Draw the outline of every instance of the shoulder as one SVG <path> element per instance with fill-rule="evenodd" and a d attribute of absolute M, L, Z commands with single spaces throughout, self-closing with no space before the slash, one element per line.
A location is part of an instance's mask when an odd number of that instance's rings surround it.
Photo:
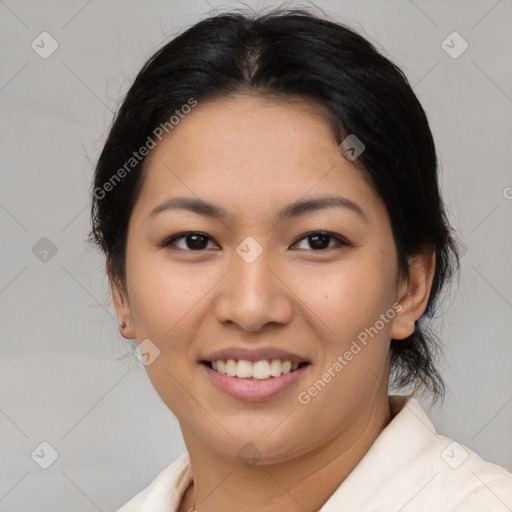
<path fill-rule="evenodd" d="M 403 421 L 401 425 L 397 425 L 397 431 L 403 442 L 403 446 L 415 455 L 409 459 L 410 464 L 407 470 L 402 472 L 402 476 L 408 474 L 405 481 L 409 481 L 411 505 L 410 510 L 417 510 L 411 503 L 421 504 L 421 510 L 443 510 L 447 511 L 480 512 L 488 510 L 495 512 L 510 511 L 512 506 L 512 474 L 504 468 L 481 458 L 478 454 L 463 444 L 442 435 L 437 432 L 427 415 L 415 399 L 409 399 L 404 404 L 399 415 Z M 414 434 L 406 431 L 415 430 Z M 404 512 L 410 508 L 405 507 Z"/>
<path fill-rule="evenodd" d="M 423 459 L 427 463 L 432 458 L 432 482 L 431 489 L 436 496 L 435 500 L 444 506 L 450 505 L 449 511 L 480 512 L 486 510 L 509 512 L 512 507 L 512 474 L 502 467 L 483 459 L 476 453 L 466 446 L 436 433 L 436 439 L 432 444 L 431 454 L 427 453 Z"/>
<path fill-rule="evenodd" d="M 512 508 L 512 473 L 501 467 L 485 460 L 466 446 L 438 433 L 429 418 L 416 399 L 409 397 L 389 397 L 393 419 L 374 442 L 368 452 L 322 508 L 322 512 L 333 512 L 342 509 L 348 512 L 380 512 L 387 511 L 416 512 L 510 512 Z"/>
<path fill-rule="evenodd" d="M 182 496 L 192 479 L 190 464 L 188 453 L 185 453 L 177 459 L 158 474 L 152 482 L 129 501 L 116 511 L 118 512 L 169 512 L 177 510 Z"/>

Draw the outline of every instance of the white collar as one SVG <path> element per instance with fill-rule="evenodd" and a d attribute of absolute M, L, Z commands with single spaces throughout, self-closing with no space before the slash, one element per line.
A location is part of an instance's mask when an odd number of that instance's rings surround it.
<path fill-rule="evenodd" d="M 371 446 L 367 453 L 321 508 L 319 512 L 371 512 L 417 512 L 442 510 L 447 511 L 477 511 L 488 510 L 510 512 L 512 505 L 512 474 L 499 466 L 484 461 L 468 448 L 438 434 L 430 420 L 416 399 L 411 396 L 396 396 L 389 396 L 392 419 Z M 117 512 L 177 512 L 183 495 L 193 479 L 188 452 L 184 453 L 157 476 L 150 485 Z"/>

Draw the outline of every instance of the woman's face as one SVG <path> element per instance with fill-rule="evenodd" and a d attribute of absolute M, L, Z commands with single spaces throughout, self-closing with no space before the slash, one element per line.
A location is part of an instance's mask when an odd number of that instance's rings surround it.
<path fill-rule="evenodd" d="M 125 336 L 138 339 L 149 376 L 158 394 L 179 419 L 186 441 L 225 455 L 237 455 L 250 447 L 266 462 L 286 460 L 312 450 L 347 430 L 376 401 L 388 396 L 389 344 L 400 315 L 398 303 L 403 293 L 399 286 L 396 252 L 386 207 L 355 167 L 340 151 L 320 108 L 312 103 L 280 104 L 266 99 L 243 95 L 198 104 L 147 157 L 144 184 L 130 220 L 126 253 L 127 294 L 115 301 L 120 315 L 131 323 Z M 248 379 L 223 375 L 205 365 L 204 360 L 235 358 L 227 366 L 263 377 Z M 184 202 L 152 214 L 154 209 L 177 197 L 213 205 L 194 210 Z M 265 378 L 269 370 L 286 372 L 288 364 L 271 363 L 273 359 L 301 363 L 296 372 Z M 213 355 L 229 349 L 242 349 L 240 353 Z M 167 240 L 190 231 L 192 236 L 180 236 L 165 246 Z M 321 203 L 328 196 L 342 199 Z M 261 362 L 237 364 L 238 359 Z"/>

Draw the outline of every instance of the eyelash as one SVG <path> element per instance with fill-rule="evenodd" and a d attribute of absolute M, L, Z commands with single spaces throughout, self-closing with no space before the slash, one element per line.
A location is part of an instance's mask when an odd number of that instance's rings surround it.
<path fill-rule="evenodd" d="M 303 240 L 315 236 L 323 236 L 337 241 L 338 247 L 350 246 L 351 244 L 338 235 L 325 231 L 313 231 L 305 234 L 292 245 L 296 245 Z M 160 245 L 163 247 L 168 247 L 174 244 L 178 239 L 184 239 L 188 236 L 193 235 L 199 235 L 213 241 L 211 237 L 204 233 L 195 231 L 187 231 L 167 239 Z M 304 250 L 315 252 L 326 252 L 337 247 L 333 246 L 321 249 L 306 249 Z M 204 252 L 206 249 L 196 249 L 198 250 L 177 248 L 178 250 L 182 250 L 186 252 Z M 297 249 L 301 251 L 305 249 Z"/>

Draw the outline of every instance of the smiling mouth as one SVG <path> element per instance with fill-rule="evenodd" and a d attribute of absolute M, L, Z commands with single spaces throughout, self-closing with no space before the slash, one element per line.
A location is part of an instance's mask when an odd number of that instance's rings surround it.
<path fill-rule="evenodd" d="M 249 380 L 265 380 L 279 377 L 286 374 L 295 372 L 297 370 L 309 365 L 309 362 L 294 362 L 276 359 L 255 361 L 227 359 L 229 360 L 223 360 L 209 361 L 203 360 L 201 363 L 217 373 L 235 378 Z"/>

